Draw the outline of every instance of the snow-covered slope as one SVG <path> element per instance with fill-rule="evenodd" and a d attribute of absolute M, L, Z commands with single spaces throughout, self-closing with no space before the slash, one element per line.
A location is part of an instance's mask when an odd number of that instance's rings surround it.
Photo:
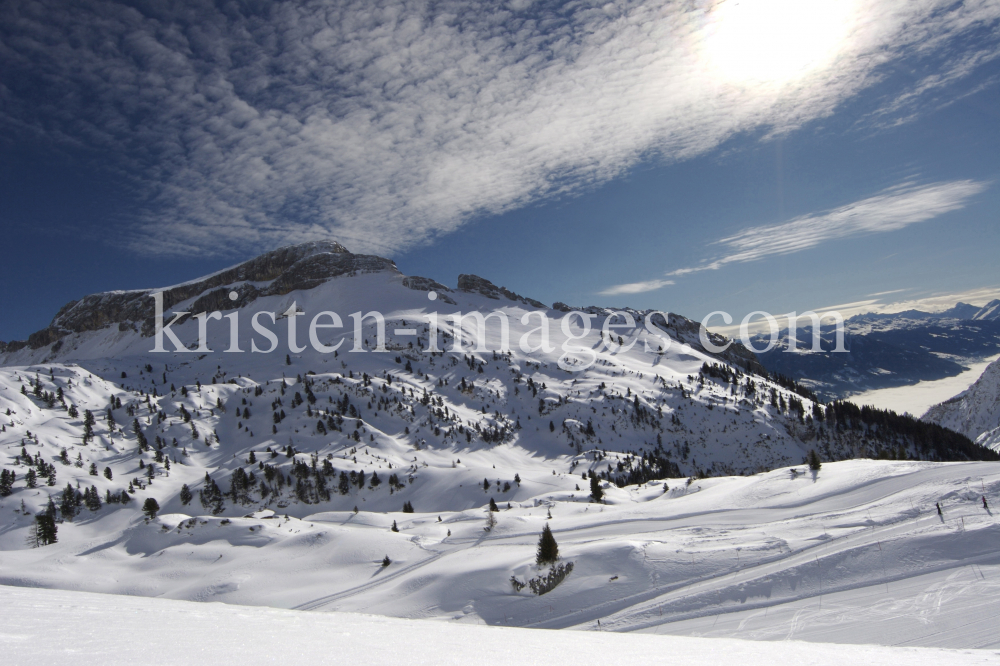
<path fill-rule="evenodd" d="M 736 345 L 720 356 L 701 348 L 695 325 L 682 317 L 631 311 L 636 331 L 620 331 L 624 349 L 599 331 L 564 326 L 567 306 L 546 306 L 470 275 L 459 276 L 458 289 L 399 273 L 390 260 L 353 255 L 334 243 L 287 248 L 163 292 L 169 310 L 194 313 L 220 309 L 228 319 L 207 322 L 204 348 L 198 349 L 200 321 L 189 317 L 172 328 L 187 351 L 153 352 L 150 290 L 96 295 L 64 307 L 50 327 L 0 354 L 0 467 L 15 480 L 0 495 L 0 582 L 195 600 L 373 612 L 404 617 L 465 618 L 524 626 L 577 627 L 635 609 L 637 619 L 614 619 L 617 628 L 649 626 L 643 604 L 680 587 L 718 581 L 715 595 L 657 610 L 675 621 L 729 608 L 745 581 L 729 586 L 733 553 L 767 565 L 775 602 L 807 599 L 801 555 L 839 524 L 846 551 L 828 550 L 831 566 L 853 552 L 868 525 L 858 512 L 899 491 L 890 479 L 903 474 L 924 490 L 887 510 L 888 525 L 928 509 L 929 498 L 956 497 L 969 473 L 990 477 L 992 467 L 876 462 L 827 464 L 817 480 L 788 472 L 814 448 L 828 461 L 863 456 L 963 460 L 998 457 L 947 431 L 844 405 L 822 406 L 787 381 L 761 375 L 755 357 Z M 544 598 L 513 590 L 510 581 L 543 575 L 534 565 L 534 544 L 545 521 L 550 521 L 573 573 Z M 457 328 L 451 314 L 504 312 L 511 350 L 501 351 L 501 328 L 490 319 L 483 351 L 468 343 L 470 321 Z M 329 354 L 308 343 L 308 322 L 318 311 L 337 311 L 346 327 L 318 332 L 318 343 L 344 346 Z M 58 542 L 35 550 L 26 544 L 41 511 L 58 518 Z M 273 354 L 251 351 L 267 344 L 248 321 L 259 311 L 279 313 L 272 329 L 282 342 Z M 385 317 L 385 352 L 377 351 L 377 325 L 370 317 L 356 336 L 350 314 L 376 310 Z M 843 590 L 872 584 L 871 562 L 842 576 Z M 903 577 L 947 568 L 953 553 L 948 554 L 896 573 Z M 539 322 L 549 321 L 550 347 L 527 352 L 520 343 L 540 347 Z M 493 500 L 499 509 L 497 527 L 485 532 L 485 508 Z M 437 313 L 440 351 L 431 352 L 429 315 Z M 147 522 L 139 509 L 155 499 L 160 515 Z M 606 494 L 604 503 L 590 502 L 592 482 Z M 971 541 L 958 556 L 975 557 L 979 546 Z M 608 311 L 587 307 L 599 325 Z M 464 350 L 451 351 L 459 334 L 467 338 Z M 233 340 L 229 316 L 241 322 Z"/>
<path fill-rule="evenodd" d="M 723 662 L 754 666 L 788 662 L 819 666 L 849 663 L 916 666 L 965 665 L 996 663 L 993 652 L 802 643 L 795 641 L 771 644 L 748 641 L 630 635 L 606 632 L 586 634 L 420 622 L 346 613 L 316 614 L 243 606 L 199 605 L 178 601 L 0 587 L 0 602 L 6 608 L 19 608 L 4 620 L 4 632 L 0 638 L 6 664 L 40 666 L 66 663 L 117 666 L 176 664 L 203 664 L 346 663 L 463 666 L 478 664 L 544 664 L 548 666 L 573 666 L 589 660 L 607 664 L 658 663 L 680 659 L 689 666 L 715 666 Z M 123 617 L 137 624 L 132 631 L 121 631 Z M 48 627 L 58 627 L 57 631 L 40 631 Z"/>
<path fill-rule="evenodd" d="M 991 321 L 1000 319 L 1000 299 L 995 299 L 985 305 L 971 317 L 973 320 L 982 321 Z"/>
<path fill-rule="evenodd" d="M 978 380 L 966 390 L 950 399 L 932 407 L 921 417 L 924 421 L 936 423 L 961 433 L 983 446 L 1000 451 L 1000 359 L 988 365 Z"/>
<path fill-rule="evenodd" d="M 626 489 L 609 488 L 607 504 L 588 503 L 581 493 L 544 485 L 544 474 L 533 476 L 534 496 L 501 504 L 496 526 L 487 533 L 484 509 L 425 512 L 324 511 L 298 518 L 266 511 L 228 518 L 167 513 L 153 520 L 106 509 L 60 526 L 58 543 L 37 549 L 20 549 L 26 530 L 22 522 L 7 526 L 0 537 L 2 584 L 326 611 L 343 611 L 489 625 L 617 631 L 633 630 L 809 640 L 964 647 L 1000 646 L 991 619 L 1000 615 L 1000 555 L 995 548 L 1000 528 L 980 497 L 997 504 L 1000 470 L 995 463 L 939 463 L 884 461 L 826 463 L 815 476 L 800 467 L 745 477 L 674 479 Z M 552 527 L 562 562 L 575 565 L 561 585 L 542 597 L 511 587 L 511 576 L 523 582 L 545 572 L 534 564 L 536 539 L 545 523 Z M 752 633 L 744 632 L 747 622 L 728 622 L 727 614 L 753 614 Z"/>

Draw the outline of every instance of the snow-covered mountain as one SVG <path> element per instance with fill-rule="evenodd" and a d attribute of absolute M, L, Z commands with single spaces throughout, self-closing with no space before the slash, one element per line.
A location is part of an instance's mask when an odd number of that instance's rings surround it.
<path fill-rule="evenodd" d="M 1000 451 L 1000 358 L 989 365 L 977 381 L 966 390 L 950 399 L 932 407 L 921 417 L 924 421 L 938 424 L 965 435 L 982 446 Z"/>
<path fill-rule="evenodd" d="M 977 321 L 995 321 L 1000 319 L 1000 299 L 995 299 L 985 305 L 970 318 Z"/>
<path fill-rule="evenodd" d="M 410 617 L 467 617 L 526 626 L 579 626 L 648 601 L 649 582 L 673 580 L 677 568 L 651 569 L 640 551 L 662 559 L 695 540 L 710 551 L 716 537 L 698 527 L 751 507 L 784 506 L 743 521 L 758 526 L 732 543 L 759 543 L 761 558 L 785 558 L 823 538 L 811 528 L 773 540 L 772 521 L 794 521 L 806 496 L 841 495 L 863 481 L 938 467 L 918 460 L 997 460 L 1000 456 L 938 426 L 844 403 L 822 405 L 793 381 L 767 375 L 752 353 L 737 345 L 713 355 L 700 342 L 697 324 L 677 315 L 628 311 L 635 325 L 606 334 L 599 326 L 611 310 L 582 308 L 596 323 L 587 333 L 566 304 L 544 305 L 472 275 L 460 275 L 455 289 L 425 278 L 402 275 L 389 259 L 353 254 L 334 242 L 279 249 L 219 273 L 169 288 L 92 295 L 62 307 L 50 326 L 0 353 L 0 512 L 1 583 L 309 608 L 345 608 Z M 574 569 L 559 615 L 544 615 L 540 598 L 510 585 L 542 575 L 534 563 L 534 541 L 550 520 Z M 768 471 L 802 464 L 810 448 L 827 461 L 861 457 L 909 459 L 900 463 L 848 462 L 823 467 L 828 486 L 801 470 Z M 681 518 L 691 523 L 675 546 L 635 549 L 635 531 L 671 531 Z M 156 352 L 155 298 L 159 292 L 178 347 L 163 334 L 164 352 Z M 34 550 L 39 513 L 58 519 L 58 543 Z M 711 556 L 683 578 L 693 584 L 709 573 L 728 573 L 729 559 Z M 960 483 L 927 470 L 928 496 L 953 493 Z M 474 317 L 455 321 L 453 314 L 487 314 L 483 347 L 477 347 Z M 786 559 L 792 593 L 803 562 Z M 679 605 L 677 620 L 713 604 Z M 483 524 L 491 501 L 500 512 L 495 527 Z M 140 509 L 155 499 L 158 517 L 146 521 Z M 836 501 L 816 509 L 832 519 L 840 510 Z M 380 351 L 378 322 L 373 310 L 384 316 L 384 351 Z M 861 573 L 845 586 L 871 584 Z M 604 501 L 591 502 L 595 486 Z"/>
<path fill-rule="evenodd" d="M 795 378 L 826 400 L 845 399 L 867 391 L 913 385 L 922 381 L 935 381 L 956 376 L 967 370 L 969 365 L 1000 353 L 1000 301 L 993 301 L 981 307 L 960 302 L 946 311 L 934 313 L 913 310 L 889 314 L 871 313 L 854 316 L 845 322 L 845 346 L 851 353 L 788 353 L 788 329 L 782 330 L 775 348 L 758 356 L 759 360 L 769 371 Z M 808 326 L 797 329 L 797 349 L 810 349 L 812 329 Z M 835 348 L 835 329 L 831 324 L 822 327 L 822 348 L 828 350 Z M 768 343 L 761 337 L 754 343 L 759 349 Z"/>
<path fill-rule="evenodd" d="M 18 442 L 31 428 L 42 446 L 80 447 L 85 408 L 99 417 L 87 456 L 104 466 L 100 451 L 120 453 L 133 446 L 138 433 L 185 466 L 228 477 L 249 454 L 292 449 L 313 457 L 351 459 L 347 472 L 413 468 L 413 450 L 431 451 L 448 470 L 463 449 L 479 450 L 491 459 L 498 444 L 526 456 L 540 456 L 623 483 L 654 474 L 746 473 L 801 462 L 812 447 L 831 460 L 904 448 L 914 457 L 969 457 L 944 441 L 924 450 L 886 426 L 877 437 L 845 426 L 854 417 L 843 415 L 838 429 L 824 427 L 823 408 L 795 385 L 766 378 L 754 355 L 735 343 L 722 356 L 707 353 L 698 338 L 698 325 L 680 316 L 629 311 L 638 328 L 625 332 L 624 348 L 605 339 L 599 323 L 612 311 L 585 307 L 599 324 L 579 341 L 570 340 L 563 319 L 570 307 L 557 302 L 552 310 L 473 275 L 460 275 L 457 290 L 424 278 L 403 276 L 389 259 L 352 253 L 330 241 L 283 248 L 216 274 L 162 290 L 164 310 L 189 313 L 171 328 L 185 349 L 154 353 L 154 290 L 101 293 L 64 306 L 49 327 L 22 342 L 9 343 L 0 361 L 12 416 L 6 440 Z M 504 353 L 497 317 L 486 325 L 486 351 L 471 351 L 469 318 L 457 329 L 450 315 L 498 310 L 507 318 L 510 351 Z M 252 351 L 268 343 L 250 324 L 259 311 L 277 314 L 271 335 L 295 335 L 270 354 Z M 338 312 L 345 325 L 315 344 L 306 343 L 309 320 L 322 311 Z M 385 351 L 376 351 L 378 324 L 371 317 L 355 332 L 350 313 L 381 312 L 385 319 Z M 672 343 L 665 351 L 651 345 L 646 324 Z M 538 325 L 545 320 L 551 349 L 523 350 L 542 345 Z M 220 310 L 218 322 L 198 318 L 197 313 Z M 464 337 L 463 352 L 450 351 L 457 335 Z M 436 314 L 438 335 L 431 341 L 430 314 Z M 622 451 L 609 467 L 604 451 Z M 110 429 L 107 423 L 111 396 L 115 398 Z M 332 354 L 321 350 L 340 342 L 343 346 Z M 576 372 L 581 357 L 593 365 Z M 370 450 L 358 463 L 354 449 Z M 47 443 L 49 427 L 62 431 Z M 136 465 L 141 457 L 136 451 L 126 459 Z M 69 417 L 69 406 L 76 405 L 81 415 Z M 62 392 L 58 402 L 42 398 Z M 705 375 L 706 363 L 719 365 Z"/>

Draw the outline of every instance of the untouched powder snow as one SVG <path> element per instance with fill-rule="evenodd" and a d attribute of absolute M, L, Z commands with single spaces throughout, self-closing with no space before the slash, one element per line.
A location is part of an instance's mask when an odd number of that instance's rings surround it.
<path fill-rule="evenodd" d="M 0 604 L 5 610 L 0 645 L 6 664 L 39 666 L 68 663 L 113 666 L 188 664 L 373 664 L 404 663 L 410 665 L 535 664 L 575 666 L 590 661 L 604 664 L 683 663 L 690 666 L 797 664 L 816 666 L 848 663 L 917 666 L 962 666 L 1000 662 L 995 651 L 981 651 L 818 644 L 790 641 L 779 644 L 738 640 L 549 631 L 458 625 L 452 623 L 411 621 L 347 613 L 317 614 L 271 609 L 57 591 L 0 587 Z"/>

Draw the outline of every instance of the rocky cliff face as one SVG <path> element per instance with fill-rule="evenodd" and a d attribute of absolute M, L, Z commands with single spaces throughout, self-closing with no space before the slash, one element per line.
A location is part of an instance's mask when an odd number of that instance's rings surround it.
<path fill-rule="evenodd" d="M 523 303 L 538 308 L 548 309 L 548 306 L 536 300 L 521 296 L 503 287 L 498 287 L 489 281 L 476 275 L 466 274 L 461 274 L 458 278 L 458 290 L 471 293 L 477 293 L 492 299 L 498 299 L 502 297 L 513 301 Z"/>
<path fill-rule="evenodd" d="M 192 312 L 230 309 L 243 306 L 262 296 L 286 294 L 294 290 L 313 288 L 334 277 L 382 271 L 399 272 L 393 261 L 378 256 L 354 254 L 335 241 L 319 241 L 280 248 L 204 278 L 163 290 L 165 311 L 181 302 L 200 295 L 192 307 Z M 32 334 L 27 341 L 8 342 L 1 351 L 16 351 L 26 346 L 36 349 L 57 342 L 68 333 L 100 330 L 116 324 L 123 330 L 134 329 L 148 336 L 153 334 L 154 318 L 154 303 L 150 295 L 158 290 L 137 290 L 108 292 L 90 295 L 67 304 L 58 312 L 48 327 Z M 235 302 L 229 298 L 230 291 L 237 291 L 238 298 Z M 268 283 L 259 287 L 250 283 Z M 244 283 L 230 289 L 235 283 Z"/>

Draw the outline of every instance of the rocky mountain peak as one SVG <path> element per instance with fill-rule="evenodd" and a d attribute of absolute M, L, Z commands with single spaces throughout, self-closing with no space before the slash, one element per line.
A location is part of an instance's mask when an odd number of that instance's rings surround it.
<path fill-rule="evenodd" d="M 183 301 L 200 296 L 192 306 L 192 312 L 229 309 L 243 306 L 262 296 L 285 294 L 295 290 L 313 288 L 334 277 L 386 271 L 400 273 L 392 260 L 372 255 L 353 254 L 337 241 L 315 241 L 278 248 L 232 267 L 186 283 L 163 289 L 165 310 Z M 36 349 L 58 341 L 68 334 L 102 329 L 117 324 L 121 330 L 139 330 L 145 335 L 153 335 L 154 304 L 149 295 L 161 290 L 145 289 L 129 291 L 113 291 L 89 295 L 63 306 L 48 327 L 30 335 L 28 340 L 8 343 L 3 351 L 15 351 L 26 346 Z M 230 291 L 236 291 L 239 297 L 234 303 L 229 297 Z"/>

